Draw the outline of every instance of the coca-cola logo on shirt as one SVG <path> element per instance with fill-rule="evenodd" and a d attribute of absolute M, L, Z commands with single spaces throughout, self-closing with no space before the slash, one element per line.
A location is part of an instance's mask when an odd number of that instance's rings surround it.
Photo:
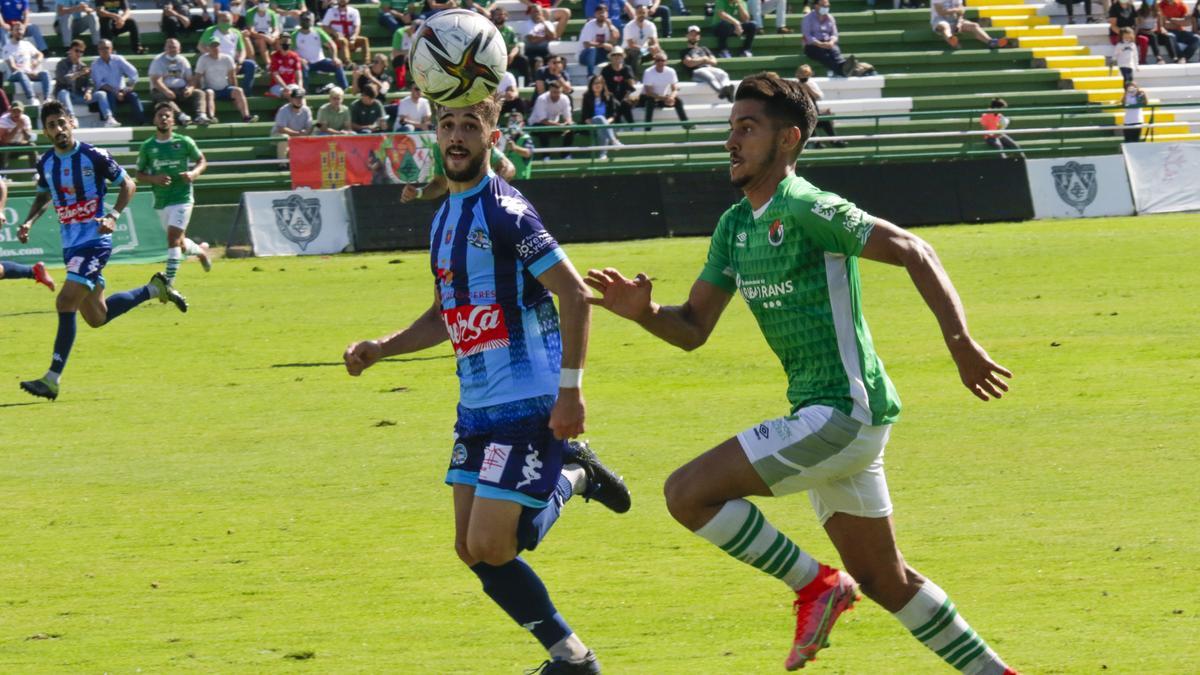
<path fill-rule="evenodd" d="M 98 210 L 99 204 L 99 198 L 94 198 L 89 200 L 65 206 L 56 206 L 56 212 L 61 223 L 65 225 L 83 223 L 94 219 Z"/>
<path fill-rule="evenodd" d="M 509 345 L 509 335 L 501 307 L 497 303 L 488 305 L 462 305 L 442 312 L 444 322 L 457 356 L 461 358 Z"/>

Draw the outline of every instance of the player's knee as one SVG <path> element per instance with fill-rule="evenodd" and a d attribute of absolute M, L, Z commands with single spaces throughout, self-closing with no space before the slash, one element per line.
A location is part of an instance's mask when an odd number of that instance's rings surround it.
<path fill-rule="evenodd" d="M 454 546 L 455 546 L 455 552 L 463 563 L 469 567 L 472 567 L 479 562 L 479 561 L 472 556 L 465 540 L 456 539 Z"/>
<path fill-rule="evenodd" d="M 693 525 L 694 514 L 697 501 L 695 493 L 688 478 L 688 467 L 684 466 L 678 469 L 670 475 L 664 485 L 663 491 L 668 510 L 674 519 L 691 529 L 696 529 Z"/>
<path fill-rule="evenodd" d="M 498 539 L 478 539 L 467 541 L 467 552 L 470 558 L 477 562 L 481 562 L 494 566 L 504 565 L 515 558 L 517 553 L 515 542 Z"/>

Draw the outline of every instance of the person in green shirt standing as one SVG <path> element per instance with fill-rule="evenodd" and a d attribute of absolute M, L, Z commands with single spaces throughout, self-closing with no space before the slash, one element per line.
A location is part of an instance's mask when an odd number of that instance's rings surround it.
<path fill-rule="evenodd" d="M 207 162 L 194 140 L 175 131 L 175 120 L 179 110 L 175 102 L 163 101 L 154 106 L 155 135 L 141 144 L 137 162 L 137 182 L 150 184 L 154 199 L 154 207 L 167 234 L 168 247 L 165 274 L 168 284 L 172 284 L 185 254 L 198 257 L 206 273 L 212 267 L 205 242 L 198 244 L 185 236 L 194 205 L 193 182 L 207 169 Z"/>
<path fill-rule="evenodd" d="M 603 295 L 590 301 L 635 322 L 660 339 L 689 351 L 704 345 L 734 294 L 740 293 L 787 376 L 790 413 L 751 426 L 673 472 L 664 487 L 668 510 L 678 522 L 735 558 L 783 581 L 795 595 L 796 633 L 784 666 L 789 670 L 801 669 L 824 647 L 836 619 L 858 599 L 858 587 L 950 666 L 970 674 L 1016 675 L 965 621 L 942 589 L 907 565 L 895 542 L 891 503 L 883 469 L 883 451 L 901 403 L 876 351 L 863 314 L 858 259 L 863 258 L 903 267 L 936 318 L 963 385 L 980 400 L 1000 399 L 1012 373 L 994 361 L 970 335 L 960 299 L 931 245 L 916 236 L 795 175 L 796 160 L 814 129 L 818 112 L 801 84 L 762 72 L 741 81 L 729 119 L 730 131 L 724 146 L 730 155 L 730 181 L 746 196 L 722 215 L 711 240 L 707 261 L 683 305 L 665 307 L 651 301 L 652 282 L 643 273 L 630 280 L 615 269 L 589 270 L 587 283 Z M 817 515 L 848 571 L 844 572 L 819 563 L 773 526 L 747 497 L 779 496 L 807 491 Z M 733 586 L 724 586 L 725 597 L 734 598 Z"/>
<path fill-rule="evenodd" d="M 269 67 L 271 53 L 275 48 L 282 31 L 282 22 L 278 14 L 269 8 L 269 0 L 257 0 L 257 3 L 245 15 L 246 28 L 243 32 L 243 38 L 250 46 L 255 55 L 260 58 L 264 68 Z"/>

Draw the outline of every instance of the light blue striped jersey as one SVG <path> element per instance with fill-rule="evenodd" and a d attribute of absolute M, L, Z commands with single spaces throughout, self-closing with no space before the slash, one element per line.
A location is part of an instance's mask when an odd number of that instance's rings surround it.
<path fill-rule="evenodd" d="M 105 215 L 104 197 L 107 193 L 109 183 L 123 182 L 126 172 L 107 151 L 77 141 L 74 148 L 66 154 L 60 154 L 57 149 L 50 150 L 41 157 L 37 164 L 38 174 L 37 188 L 39 192 L 49 192 L 61 226 L 61 237 L 64 250 L 95 242 L 111 244 L 111 234 L 100 234 L 98 219 Z"/>

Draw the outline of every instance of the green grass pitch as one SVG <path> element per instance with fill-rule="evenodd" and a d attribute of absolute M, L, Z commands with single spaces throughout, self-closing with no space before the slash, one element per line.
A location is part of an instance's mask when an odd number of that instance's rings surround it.
<path fill-rule="evenodd" d="M 345 344 L 403 327 L 432 301 L 427 256 L 403 254 L 221 261 L 209 276 L 188 262 L 177 280 L 194 305 L 186 316 L 155 302 L 98 331 L 81 325 L 58 403 L 37 401 L 18 391 L 17 381 L 41 375 L 48 363 L 56 321 L 51 294 L 20 280 L 0 287 L 0 672 L 279 672 L 516 673 L 544 658 L 534 641 L 491 604 L 453 553 L 450 490 L 442 485 L 457 392 L 448 347 L 386 362 L 352 380 L 339 365 Z M 932 318 L 901 269 L 863 264 L 867 321 L 906 406 L 886 454 L 901 547 L 911 564 L 947 589 L 967 619 L 1010 663 L 1028 673 L 1200 673 L 1200 442 L 1199 267 L 1192 258 L 1200 239 L 1194 215 L 925 229 L 964 298 L 973 333 L 998 361 L 1016 372 L 1010 396 L 982 404 L 961 387 Z M 673 468 L 746 426 L 786 412 L 783 375 L 740 300 L 735 299 L 708 345 L 693 353 L 680 352 L 606 313 L 596 312 L 585 385 L 591 441 L 631 484 L 635 508 L 623 518 L 576 499 L 531 562 L 544 577 L 560 609 L 612 673 L 780 673 L 791 635 L 790 595 L 779 582 L 734 561 L 670 520 L 660 487 Z M 948 671 L 879 607 L 865 602 L 842 619 L 812 673 L 935 673 Z M 654 276 L 659 301 L 680 302 L 701 267 L 707 240 L 677 239 L 567 247 L 578 268 L 609 265 Z M 758 503 L 800 545 L 827 562 L 834 554 L 803 495 Z M 159 267 L 114 265 L 106 271 L 114 291 L 142 283 Z"/>

